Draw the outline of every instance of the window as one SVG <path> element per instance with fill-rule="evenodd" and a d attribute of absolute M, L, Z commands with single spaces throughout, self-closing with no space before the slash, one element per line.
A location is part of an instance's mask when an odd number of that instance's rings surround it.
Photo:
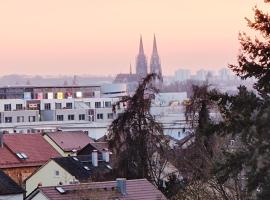
<path fill-rule="evenodd" d="M 47 110 L 51 110 L 51 104 L 49 103 L 45 103 L 44 105 L 44 109 Z"/>
<path fill-rule="evenodd" d="M 57 121 L 63 121 L 64 117 L 63 115 L 57 115 Z"/>
<path fill-rule="evenodd" d="M 60 103 L 55 103 L 55 109 L 62 109 L 62 104 Z"/>
<path fill-rule="evenodd" d="M 97 113 L 97 119 L 103 119 L 103 114 L 99 113 L 98 115 Z"/>
<path fill-rule="evenodd" d="M 66 102 L 66 109 L 72 109 L 72 103 L 68 102 L 67 104 Z"/>
<path fill-rule="evenodd" d="M 107 108 L 112 106 L 110 101 L 106 101 L 105 104 L 106 109 Z"/>
<path fill-rule="evenodd" d="M 5 117 L 5 123 L 12 123 L 12 117 Z"/>
<path fill-rule="evenodd" d="M 68 115 L 68 120 L 74 120 L 74 115 Z"/>
<path fill-rule="evenodd" d="M 91 107 L 91 102 L 85 102 L 85 104 L 89 107 Z"/>
<path fill-rule="evenodd" d="M 55 176 L 59 176 L 60 174 L 61 173 L 57 170 L 55 170 Z"/>
<path fill-rule="evenodd" d="M 17 122 L 24 122 L 24 116 L 17 116 Z"/>
<path fill-rule="evenodd" d="M 4 104 L 4 111 L 11 111 L 11 104 Z"/>
<path fill-rule="evenodd" d="M 85 120 L 85 114 L 79 114 L 79 120 Z"/>
<path fill-rule="evenodd" d="M 101 108 L 101 102 L 95 102 L 95 108 Z"/>
<path fill-rule="evenodd" d="M 108 113 L 107 116 L 108 119 L 113 119 L 113 113 Z"/>
<path fill-rule="evenodd" d="M 21 104 L 16 104 L 16 110 L 22 110 L 23 109 L 23 105 Z"/>
<path fill-rule="evenodd" d="M 36 121 L 36 117 L 34 116 L 29 116 L 28 119 L 29 117 L 29 122 L 35 122 Z"/>
<path fill-rule="evenodd" d="M 90 115 L 89 117 L 89 121 L 95 121 L 94 115 Z"/>

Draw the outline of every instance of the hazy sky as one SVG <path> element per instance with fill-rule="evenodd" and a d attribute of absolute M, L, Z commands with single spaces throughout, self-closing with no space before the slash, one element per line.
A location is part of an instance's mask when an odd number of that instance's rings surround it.
<path fill-rule="evenodd" d="M 260 8 L 265 6 L 262 0 L 138 0 L 7 0 L 0 3 L 0 75 L 15 73 L 20 74 L 100 74 L 104 75 L 128 72 L 130 62 L 135 70 L 135 57 L 138 51 L 139 37 L 142 33 L 146 55 L 150 58 L 152 47 L 153 34 L 156 33 L 158 48 L 164 74 L 173 74 L 177 68 L 187 68 L 195 70 L 202 68 L 215 69 L 228 66 L 226 64 L 235 62 L 239 46 L 237 38 L 239 30 L 247 30 L 244 17 L 253 17 L 252 9 L 256 4 Z"/>

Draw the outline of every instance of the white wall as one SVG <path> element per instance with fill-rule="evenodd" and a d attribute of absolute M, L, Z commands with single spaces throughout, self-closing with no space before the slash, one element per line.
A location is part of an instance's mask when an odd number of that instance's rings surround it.
<path fill-rule="evenodd" d="M 23 200 L 23 194 L 16 194 L 14 195 L 0 195 L 0 200 Z"/>
<path fill-rule="evenodd" d="M 38 185 L 40 182 L 42 185 L 43 186 L 55 186 L 59 185 L 59 182 L 62 182 L 63 186 L 64 185 L 71 183 L 69 182 L 75 179 L 75 177 L 71 176 L 68 172 L 61 167 L 55 162 L 52 160 L 51 160 L 42 167 L 34 174 L 28 179 L 26 181 L 26 189 L 27 193 L 25 194 L 29 195 Z M 56 170 L 59 171 L 59 176 L 56 176 L 55 173 Z"/>
<path fill-rule="evenodd" d="M 48 198 L 43 195 L 43 194 L 39 192 L 38 194 L 34 196 L 31 200 L 50 200 Z"/>

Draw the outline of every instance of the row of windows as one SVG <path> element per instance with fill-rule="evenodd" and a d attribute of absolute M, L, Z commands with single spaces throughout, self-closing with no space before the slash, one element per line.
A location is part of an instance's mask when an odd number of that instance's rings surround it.
<path fill-rule="evenodd" d="M 56 118 L 57 121 L 64 121 L 64 115 L 57 115 Z M 85 120 L 86 118 L 85 119 L 85 114 L 79 114 L 79 120 Z M 107 118 L 109 119 L 113 119 L 113 115 L 114 117 L 113 113 L 107 113 Z M 71 120 L 75 120 L 75 116 L 73 115 L 68 115 L 68 120 L 73 121 Z M 97 119 L 103 119 L 103 115 L 104 116 L 102 113 L 98 113 L 100 114 L 97 114 Z M 91 119 L 90 121 L 92 121 Z"/>
<path fill-rule="evenodd" d="M 4 111 L 11 111 L 12 109 L 11 108 L 11 104 L 4 104 Z M 16 104 L 16 110 L 22 110 L 23 108 L 23 104 Z"/>
<path fill-rule="evenodd" d="M 25 122 L 25 117 L 23 116 L 17 116 L 17 120 L 18 124 L 20 122 Z M 35 122 L 36 120 L 36 116 L 28 116 L 28 122 Z M 12 117 L 5 117 L 5 123 L 12 123 L 13 121 L 12 122 Z"/>
<path fill-rule="evenodd" d="M 16 122 L 18 123 L 25 122 L 25 116 L 17 116 L 17 120 Z M 36 116 L 28 116 L 28 122 L 33 122 L 37 121 L 36 118 Z M 13 121 L 12 122 L 12 117 L 5 117 L 4 119 L 5 123 L 12 123 Z M 64 115 L 57 115 L 56 120 L 59 121 L 64 121 Z M 85 114 L 79 114 L 79 120 L 86 120 L 86 118 Z M 97 119 L 103 119 L 104 114 L 100 113 L 97 114 Z M 71 120 L 75 120 L 75 116 L 73 115 L 68 115 L 68 120 L 73 121 Z M 107 118 L 109 119 L 113 119 L 113 113 L 107 113 Z"/>
<path fill-rule="evenodd" d="M 11 104 L 4 104 L 4 111 L 9 111 L 13 110 L 11 108 Z M 111 101 L 107 101 L 104 103 L 104 107 L 107 108 L 113 107 L 112 106 L 112 105 Z M 65 108 L 66 109 L 71 109 L 73 108 L 73 104 L 71 102 L 67 102 Z M 44 105 L 44 109 L 47 110 L 51 110 L 51 103 L 45 103 Z M 62 103 L 55 103 L 55 109 L 62 109 Z M 16 104 L 16 110 L 22 110 L 23 108 L 23 104 Z M 101 102 L 95 102 L 95 108 L 100 108 L 102 107 Z M 86 103 L 90 108 L 90 102 L 86 102 Z"/>
<path fill-rule="evenodd" d="M 57 115 L 56 118 L 57 121 L 64 121 L 64 115 Z M 79 114 L 79 120 L 85 120 L 85 114 Z M 75 116 L 73 115 L 68 115 L 68 120 L 71 120 L 69 121 L 74 120 L 75 120 Z"/>
<path fill-rule="evenodd" d="M 107 119 L 113 119 L 113 115 L 114 117 L 113 113 L 107 113 Z M 97 114 L 97 119 L 103 119 L 103 115 L 104 114 L 101 113 Z"/>
<path fill-rule="evenodd" d="M 51 110 L 51 103 L 45 103 L 44 105 L 44 109 L 47 110 Z M 73 105 L 72 103 L 68 102 L 67 101 L 65 109 L 72 109 Z M 62 109 L 62 103 L 55 103 L 55 109 Z"/>
<path fill-rule="evenodd" d="M 108 108 L 112 107 L 111 101 L 106 101 L 104 104 L 105 109 L 106 108 Z M 95 108 L 101 108 L 102 107 L 101 102 L 95 102 Z M 89 103 L 90 103 L 90 102 L 89 101 Z"/>

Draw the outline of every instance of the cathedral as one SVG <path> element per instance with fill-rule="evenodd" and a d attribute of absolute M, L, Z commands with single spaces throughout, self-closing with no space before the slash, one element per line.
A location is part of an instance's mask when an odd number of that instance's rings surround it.
<path fill-rule="evenodd" d="M 153 46 L 152 53 L 150 61 L 150 68 L 148 71 L 147 57 L 144 52 L 143 42 L 142 39 L 142 35 L 140 38 L 139 48 L 139 52 L 136 58 L 136 73 L 133 74 L 130 65 L 130 73 L 128 74 L 122 74 L 122 73 L 117 75 L 114 81 L 116 83 L 125 83 L 132 84 L 132 83 L 137 85 L 143 78 L 147 76 L 149 70 L 149 73 L 155 73 L 160 77 L 155 80 L 154 79 L 154 84 L 159 87 L 161 86 L 162 82 L 162 73 L 161 64 L 157 48 L 156 38 L 154 34 Z"/>

